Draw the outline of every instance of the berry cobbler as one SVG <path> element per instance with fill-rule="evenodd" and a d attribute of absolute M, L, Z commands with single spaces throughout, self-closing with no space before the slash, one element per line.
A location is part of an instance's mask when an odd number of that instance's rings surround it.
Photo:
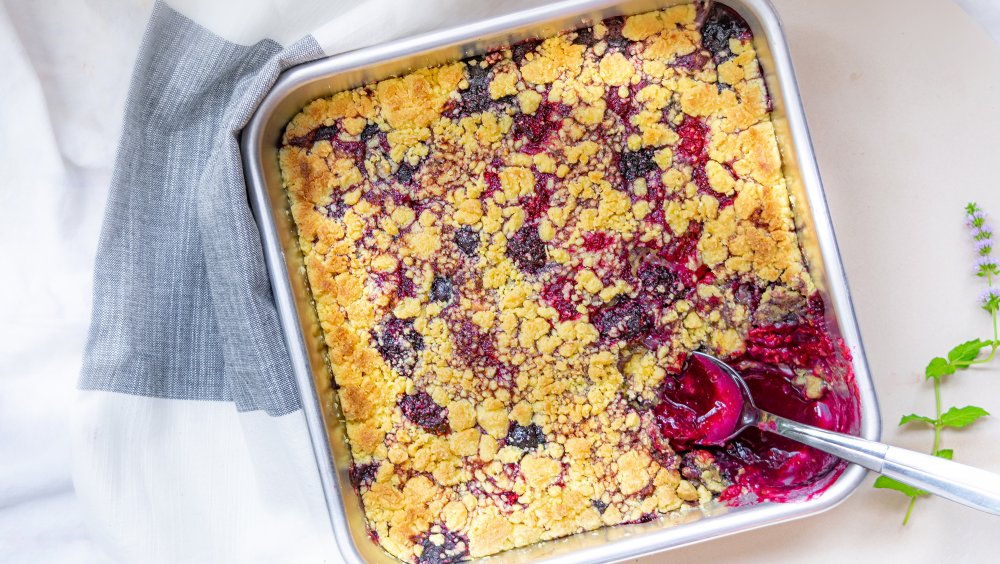
<path fill-rule="evenodd" d="M 685 439 L 712 409 L 711 386 L 691 382 L 689 352 L 701 349 L 727 360 L 742 371 L 762 408 L 828 428 L 850 432 L 856 425 L 857 404 L 847 351 L 826 325 L 823 304 L 800 251 L 764 82 L 747 24 L 727 8 L 682 5 L 514 45 L 473 59 L 416 71 L 313 101 L 288 124 L 281 141 L 280 162 L 353 456 L 350 476 L 362 502 L 372 538 L 403 561 L 452 562 L 609 525 L 640 522 L 714 502 L 737 504 L 802 499 L 824 487 L 842 468 L 834 458 L 752 429 L 723 445 L 702 446 Z"/>

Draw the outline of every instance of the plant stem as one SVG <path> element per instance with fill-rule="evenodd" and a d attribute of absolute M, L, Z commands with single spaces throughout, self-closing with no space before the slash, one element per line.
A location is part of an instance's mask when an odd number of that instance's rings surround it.
<path fill-rule="evenodd" d="M 931 455 L 936 456 L 940 449 L 941 443 L 941 435 L 942 427 L 939 421 L 941 417 L 941 405 L 940 378 L 934 378 L 933 382 L 935 397 L 935 411 L 934 436 L 933 445 L 931 451 Z M 902 524 L 906 525 L 911 515 L 918 497 L 912 497 L 909 504 Z"/>
<path fill-rule="evenodd" d="M 917 497 L 911 497 L 910 502 L 903 521 L 903 527 L 907 524 L 910 517 L 914 508 Z"/>
<path fill-rule="evenodd" d="M 993 326 L 993 337 L 992 349 L 990 357 L 991 359 L 1000 344 L 1000 339 L 998 339 L 998 324 L 997 311 L 991 312 L 992 316 Z"/>
<path fill-rule="evenodd" d="M 992 359 L 997 349 L 1000 344 L 1000 340 L 998 340 L 998 325 L 997 310 L 992 310 L 991 314 L 993 325 L 993 342 L 991 346 L 992 350 L 989 358 Z M 992 287 L 992 275 L 988 272 L 987 275 L 988 287 Z"/>
<path fill-rule="evenodd" d="M 935 378 L 934 381 L 935 403 L 935 420 L 939 421 L 941 417 L 941 405 L 940 382 L 940 378 Z M 934 440 L 931 454 L 936 455 L 939 449 L 941 440 L 941 425 L 938 423 L 934 423 Z"/>

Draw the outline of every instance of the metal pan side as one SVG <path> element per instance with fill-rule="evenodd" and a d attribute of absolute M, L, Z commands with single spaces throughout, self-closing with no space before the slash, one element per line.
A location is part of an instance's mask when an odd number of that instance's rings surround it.
<path fill-rule="evenodd" d="M 361 505 L 348 479 L 350 454 L 337 402 L 323 403 L 331 384 L 321 329 L 310 297 L 303 264 L 278 169 L 278 141 L 285 124 L 311 100 L 411 70 L 472 56 L 522 39 L 547 36 L 613 16 L 639 13 L 681 3 L 687 0 L 569 0 L 351 52 L 294 67 L 283 73 L 242 134 L 242 152 L 250 202 L 261 233 L 263 249 L 284 336 L 289 349 L 329 514 L 331 532 L 346 562 L 396 562 L 369 537 Z M 772 114 L 802 248 L 816 282 L 825 295 L 832 324 L 850 350 L 861 406 L 860 436 L 877 440 L 881 426 L 878 406 L 854 314 L 849 291 L 781 24 L 769 0 L 725 0 L 749 23 L 774 109 Z M 851 464 L 822 494 L 801 503 L 770 503 L 733 509 L 720 506 L 627 526 L 608 527 L 505 552 L 491 557 L 490 561 L 601 562 L 621 560 L 812 515 L 841 503 L 861 483 L 866 471 Z"/>

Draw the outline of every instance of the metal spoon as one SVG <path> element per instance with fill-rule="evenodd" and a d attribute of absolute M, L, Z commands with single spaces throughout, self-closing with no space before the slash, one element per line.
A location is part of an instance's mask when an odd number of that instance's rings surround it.
<path fill-rule="evenodd" d="M 756 407 L 747 384 L 736 370 L 726 363 L 706 353 L 691 353 L 713 363 L 732 379 L 743 393 L 743 404 L 740 419 L 734 431 L 726 440 L 731 439 L 750 426 L 780 435 L 820 450 L 925 491 L 973 508 L 1000 516 L 1000 475 L 941 458 L 800 423 L 763 411 Z"/>

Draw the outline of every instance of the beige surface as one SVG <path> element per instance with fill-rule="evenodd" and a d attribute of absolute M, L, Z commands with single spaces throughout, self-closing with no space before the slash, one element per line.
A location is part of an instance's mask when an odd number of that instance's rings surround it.
<path fill-rule="evenodd" d="M 927 361 L 960 341 L 989 334 L 988 316 L 972 304 L 983 286 L 970 272 L 973 258 L 961 218 L 963 203 L 974 198 L 991 213 L 995 227 L 1000 221 L 1000 48 L 956 6 L 944 0 L 896 1 L 773 0 L 784 22 L 869 361 L 878 390 L 884 422 L 884 440 L 921 451 L 930 447 L 930 431 L 897 429 L 896 422 L 904 412 L 933 413 L 933 393 L 921 376 Z M 819 516 L 648 557 L 640 562 L 1000 562 L 1000 519 L 938 499 L 921 499 L 907 528 L 899 527 L 906 503 L 904 496 L 870 488 L 871 475 L 847 502 Z M 989 369 L 960 374 L 942 388 L 944 403 L 981 405 L 997 415 L 961 432 L 944 432 L 944 447 L 956 449 L 956 460 L 1000 471 L 1000 362 Z"/>

